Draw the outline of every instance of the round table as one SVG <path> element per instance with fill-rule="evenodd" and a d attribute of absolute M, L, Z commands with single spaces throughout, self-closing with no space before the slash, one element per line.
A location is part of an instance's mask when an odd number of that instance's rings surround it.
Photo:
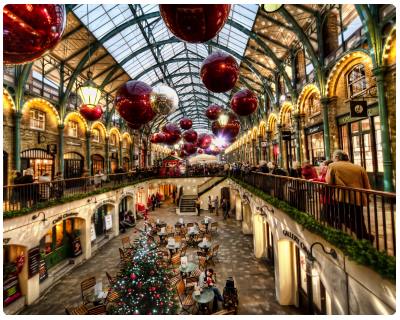
<path fill-rule="evenodd" d="M 199 231 L 196 229 L 193 230 L 188 232 L 187 234 L 189 237 L 189 241 L 188 241 L 190 245 L 194 246 L 195 244 L 194 237 L 199 234 Z"/>
<path fill-rule="evenodd" d="M 157 234 L 160 238 L 160 243 L 164 243 L 164 236 L 168 235 L 167 234 L 166 232 L 158 232 Z"/>
<path fill-rule="evenodd" d="M 179 269 L 181 273 L 186 275 L 186 277 L 188 273 L 189 274 L 197 269 L 197 265 L 196 264 L 192 262 L 188 262 L 186 266 L 184 268 L 181 264 L 179 268 Z"/>
<path fill-rule="evenodd" d="M 160 222 L 156 222 L 156 226 L 159 228 L 166 227 L 167 223 L 166 225 L 166 222 L 162 221 L 158 221 Z"/>
<path fill-rule="evenodd" d="M 175 242 L 175 245 L 173 246 L 167 245 L 166 247 L 170 252 L 171 258 L 173 254 L 174 253 L 180 248 L 181 244 L 180 242 Z"/>
<path fill-rule="evenodd" d="M 91 303 L 95 306 L 97 306 L 104 303 L 106 297 L 99 298 L 99 294 L 96 294 L 93 292 L 87 295 L 86 296 L 86 300 Z M 106 291 L 104 291 L 100 293 L 102 293 L 102 294 Z"/>
<path fill-rule="evenodd" d="M 208 252 L 208 251 L 211 247 L 211 242 L 204 243 L 203 241 L 199 243 L 198 246 L 198 247 L 206 253 Z"/>
<path fill-rule="evenodd" d="M 205 219 L 201 220 L 201 224 L 205 225 L 206 229 L 206 232 L 208 232 L 208 228 L 209 224 L 213 223 L 212 222 L 212 219 L 208 219 L 207 224 L 205 220 L 204 220 Z"/>
<path fill-rule="evenodd" d="M 182 223 L 178 221 L 178 222 L 175 223 L 175 227 L 180 227 L 185 226 L 185 223 L 184 222 Z"/>
<path fill-rule="evenodd" d="M 203 288 L 203 290 L 200 295 L 196 296 L 194 291 L 192 294 L 192 297 L 194 301 L 196 301 L 199 305 L 199 312 L 201 309 L 204 313 L 208 311 L 209 311 L 208 304 L 212 301 L 213 301 L 215 294 L 212 288 Z"/>

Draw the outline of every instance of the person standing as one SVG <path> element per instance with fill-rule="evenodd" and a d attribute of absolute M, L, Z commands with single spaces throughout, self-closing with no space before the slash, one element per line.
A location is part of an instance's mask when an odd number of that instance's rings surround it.
<path fill-rule="evenodd" d="M 57 173 L 52 182 L 53 189 L 53 193 L 56 198 L 59 199 L 63 196 L 64 191 L 65 187 L 65 182 L 63 179 L 61 172 L 57 172 Z"/>
<path fill-rule="evenodd" d="M 216 196 L 214 200 L 214 206 L 216 214 L 217 217 L 218 215 L 218 209 L 219 205 L 218 196 Z"/>
<path fill-rule="evenodd" d="M 374 236 L 368 234 L 365 223 L 363 213 L 363 206 L 367 205 L 368 200 L 365 193 L 355 192 L 340 189 L 335 191 L 335 207 L 334 218 L 339 220 L 338 228 L 342 222 L 352 231 L 355 233 L 358 239 L 366 239 L 372 241 L 374 240 Z M 336 150 L 333 155 L 333 162 L 328 167 L 325 179 L 329 185 L 342 186 L 353 188 L 369 189 L 371 188 L 366 170 L 361 166 L 350 162 L 346 153 L 341 150 Z"/>
<path fill-rule="evenodd" d="M 223 219 L 226 220 L 229 214 L 229 206 L 228 202 L 226 198 L 223 198 L 221 206 L 223 210 Z"/>
<path fill-rule="evenodd" d="M 308 160 L 303 162 L 302 171 L 301 169 L 301 174 L 305 180 L 310 180 L 318 178 L 318 176 L 316 170 L 310 163 Z"/>
<path fill-rule="evenodd" d="M 151 199 L 152 211 L 155 211 L 156 204 L 156 200 L 157 201 L 155 196 L 156 195 L 152 194 Z"/>
<path fill-rule="evenodd" d="M 199 196 L 196 200 L 196 203 L 197 215 L 200 216 L 200 201 Z"/>
<path fill-rule="evenodd" d="M 213 211 L 212 203 L 212 199 L 211 196 L 208 196 L 208 209 L 209 213 L 212 213 Z"/>

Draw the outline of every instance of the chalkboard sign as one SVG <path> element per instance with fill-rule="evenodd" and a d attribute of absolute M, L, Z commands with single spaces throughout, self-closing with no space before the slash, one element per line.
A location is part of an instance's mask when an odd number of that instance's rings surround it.
<path fill-rule="evenodd" d="M 43 259 L 40 260 L 39 269 L 39 282 L 41 282 L 45 280 L 48 276 L 46 261 Z"/>
<path fill-rule="evenodd" d="M 73 251 L 73 256 L 76 257 L 82 254 L 82 249 L 81 245 L 80 238 L 75 238 L 77 239 L 74 239 L 72 243 Z"/>
<path fill-rule="evenodd" d="M 39 247 L 37 247 L 30 249 L 28 252 L 28 277 L 30 278 L 39 273 L 40 254 L 40 250 Z"/>

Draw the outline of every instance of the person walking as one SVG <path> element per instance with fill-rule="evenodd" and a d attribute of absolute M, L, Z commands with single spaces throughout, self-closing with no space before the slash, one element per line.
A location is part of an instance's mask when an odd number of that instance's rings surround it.
<path fill-rule="evenodd" d="M 155 211 L 156 204 L 156 200 L 157 201 L 155 196 L 156 195 L 152 194 L 151 199 L 152 211 Z"/>
<path fill-rule="evenodd" d="M 373 235 L 368 234 L 365 223 L 363 213 L 363 206 L 367 205 L 368 200 L 365 193 L 351 191 L 339 189 L 335 193 L 335 208 L 334 217 L 337 222 L 336 228 L 340 226 L 343 222 L 345 226 L 355 233 L 358 239 L 365 239 L 371 241 L 375 240 Z M 328 167 L 325 179 L 328 185 L 343 186 L 358 189 L 371 189 L 367 173 L 365 169 L 361 166 L 350 162 L 346 153 L 341 150 L 335 150 L 333 156 L 333 162 Z"/>
<path fill-rule="evenodd" d="M 334 223 L 332 215 L 332 202 L 333 204 L 332 196 L 330 188 L 318 188 L 320 194 L 321 212 L 321 221 L 325 221 L 328 225 L 334 227 Z M 326 183 L 326 175 L 328 170 L 328 166 L 334 162 L 331 160 L 326 160 L 320 163 L 320 173 L 317 178 L 312 180 L 317 182 Z"/>
<path fill-rule="evenodd" d="M 216 196 L 214 200 L 214 207 L 216 215 L 217 217 L 218 215 L 218 209 L 219 205 L 218 196 Z"/>

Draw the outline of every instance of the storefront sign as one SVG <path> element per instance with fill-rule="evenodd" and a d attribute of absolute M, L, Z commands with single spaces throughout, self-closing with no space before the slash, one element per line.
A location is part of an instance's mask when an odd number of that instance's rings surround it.
<path fill-rule="evenodd" d="M 39 273 L 40 255 L 40 250 L 39 246 L 33 248 L 28 251 L 28 278 L 30 278 L 34 276 Z"/>
<path fill-rule="evenodd" d="M 47 265 L 45 260 L 43 259 L 40 260 L 39 269 L 39 282 L 41 282 L 45 280 L 48 276 Z"/>
<path fill-rule="evenodd" d="M 360 101 L 355 100 L 351 100 L 350 103 L 350 115 L 353 119 L 355 117 L 362 118 L 360 117 L 364 118 L 368 116 L 367 107 L 367 101 L 363 100 L 358 100 Z"/>
<path fill-rule="evenodd" d="M 91 232 L 90 230 L 91 234 L 91 241 L 95 241 L 96 240 L 96 236 L 95 227 L 93 223 L 91 225 Z"/>
<path fill-rule="evenodd" d="M 318 132 L 325 130 L 323 128 L 323 123 L 320 124 L 315 126 L 309 127 L 304 129 L 305 134 L 308 135 Z"/>
<path fill-rule="evenodd" d="M 291 232 L 292 231 L 283 230 L 283 235 L 290 238 L 295 241 L 299 248 L 306 252 L 308 255 L 309 251 L 305 244 L 300 240 L 298 236 Z"/>
<path fill-rule="evenodd" d="M 67 145 L 76 146 L 82 146 L 82 143 L 70 141 L 67 141 L 66 143 Z"/>
<path fill-rule="evenodd" d="M 108 214 L 104 216 L 105 222 L 105 229 L 108 230 L 112 229 L 112 215 L 110 214 Z"/>
<path fill-rule="evenodd" d="M 60 221 L 67 218 L 76 216 L 79 214 L 76 212 L 72 212 L 74 213 L 66 213 L 57 217 L 57 218 L 52 221 L 52 223 L 53 225 L 58 223 Z"/>
<path fill-rule="evenodd" d="M 290 141 L 291 139 L 291 131 L 283 131 L 281 132 L 282 136 L 282 140 L 286 141 Z"/>
<path fill-rule="evenodd" d="M 77 238 L 73 240 L 72 244 L 73 252 L 73 256 L 76 257 L 82 254 L 82 249 L 81 245 L 80 238 Z"/>

